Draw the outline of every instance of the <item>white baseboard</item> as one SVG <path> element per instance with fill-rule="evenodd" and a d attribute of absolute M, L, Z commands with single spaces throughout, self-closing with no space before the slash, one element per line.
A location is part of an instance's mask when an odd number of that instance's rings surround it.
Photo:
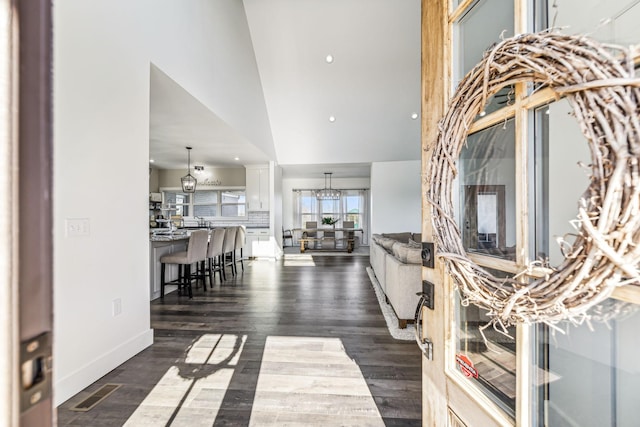
<path fill-rule="evenodd" d="M 58 406 L 84 389 L 100 378 L 143 350 L 153 344 L 153 329 L 147 330 L 105 353 L 91 362 L 86 364 L 64 378 L 56 379 L 53 386 L 54 406 Z"/>

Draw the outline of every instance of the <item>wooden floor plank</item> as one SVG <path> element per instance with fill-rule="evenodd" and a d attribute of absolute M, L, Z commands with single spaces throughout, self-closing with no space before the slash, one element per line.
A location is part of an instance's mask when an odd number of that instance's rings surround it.
<path fill-rule="evenodd" d="M 151 304 L 151 320 L 154 331 L 154 344 L 57 408 L 59 426 L 200 426 L 281 426 L 296 425 L 315 426 L 419 426 L 421 413 L 421 355 L 415 343 L 395 340 L 390 336 L 366 271 L 368 257 L 340 256 L 311 256 L 304 263 L 257 261 L 245 262 L 245 271 L 223 283 L 216 279 L 213 289 L 195 288 L 193 300 L 172 293 Z M 68 410 L 103 384 L 112 382 L 124 385 L 86 414 Z"/>

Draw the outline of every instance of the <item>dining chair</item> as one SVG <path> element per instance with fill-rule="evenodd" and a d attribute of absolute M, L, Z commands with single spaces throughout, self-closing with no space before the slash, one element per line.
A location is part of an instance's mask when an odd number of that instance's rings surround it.
<path fill-rule="evenodd" d="M 282 237 L 283 247 L 286 247 L 286 243 L 287 239 L 290 240 L 291 244 L 292 247 L 293 245 L 293 235 L 292 230 L 288 229 L 286 231 L 283 227 L 282 230 Z"/>
<path fill-rule="evenodd" d="M 343 231 L 342 243 L 344 247 L 347 247 L 350 239 L 353 241 L 355 248 L 355 232 L 353 231 L 352 231 L 347 230 Z M 342 228 L 345 229 L 353 229 L 354 227 L 354 221 L 343 221 L 343 225 Z"/>
<path fill-rule="evenodd" d="M 317 221 L 307 221 L 305 224 L 305 229 L 311 230 L 312 228 L 313 230 L 317 229 Z M 307 231 L 303 232 L 303 238 L 317 238 L 317 232 L 315 231 Z M 310 242 L 306 242 L 305 244 L 305 248 L 308 248 Z M 314 250 L 316 246 L 315 242 L 311 242 L 313 243 Z"/>
<path fill-rule="evenodd" d="M 336 245 L 336 232 L 334 231 L 323 231 L 323 236 L 322 236 L 320 244 L 322 249 L 332 248 L 335 249 Z"/>

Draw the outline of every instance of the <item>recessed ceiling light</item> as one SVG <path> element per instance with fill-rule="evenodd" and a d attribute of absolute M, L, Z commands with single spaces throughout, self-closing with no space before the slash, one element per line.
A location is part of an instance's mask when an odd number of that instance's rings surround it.
<path fill-rule="evenodd" d="M 333 121 L 334 123 L 336 119 L 335 116 L 332 115 L 331 117 L 330 115 L 328 120 L 333 123 Z"/>
<path fill-rule="evenodd" d="M 411 114 L 411 118 L 412 120 L 416 120 L 418 117 L 418 113 L 415 112 Z"/>
<path fill-rule="evenodd" d="M 333 55 L 330 54 L 326 56 L 325 61 L 330 64 L 334 61 L 334 59 Z"/>
<path fill-rule="evenodd" d="M 154 163 L 156 161 L 154 159 L 150 159 L 149 161 L 150 163 Z"/>
<path fill-rule="evenodd" d="M 239 161 L 241 159 L 239 157 L 235 157 L 234 159 L 235 161 Z"/>

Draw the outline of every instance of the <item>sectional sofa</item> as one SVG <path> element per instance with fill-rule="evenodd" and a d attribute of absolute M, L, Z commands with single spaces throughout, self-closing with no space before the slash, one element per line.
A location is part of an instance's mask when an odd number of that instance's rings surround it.
<path fill-rule="evenodd" d="M 421 252 L 421 237 L 420 233 L 403 232 L 399 233 L 373 234 L 370 245 L 370 263 L 374 273 L 388 301 L 393 308 L 398 318 L 399 328 L 405 328 L 408 322 L 412 322 L 419 299 L 417 293 L 422 290 L 421 269 L 422 265 Z"/>

